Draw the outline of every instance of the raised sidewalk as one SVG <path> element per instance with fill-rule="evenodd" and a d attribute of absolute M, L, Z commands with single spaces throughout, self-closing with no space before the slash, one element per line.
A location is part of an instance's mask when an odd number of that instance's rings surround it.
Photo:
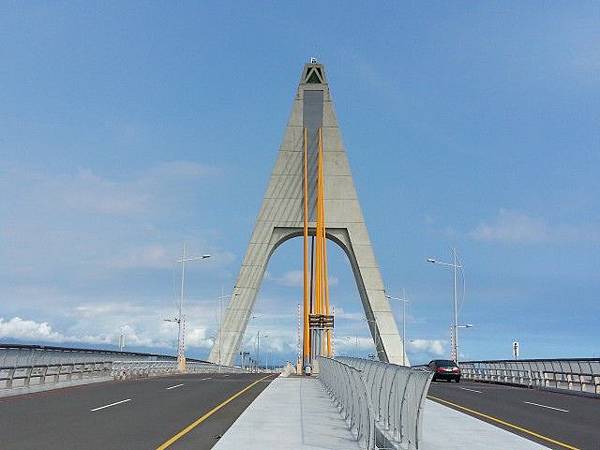
<path fill-rule="evenodd" d="M 360 448 L 320 382 L 317 378 L 293 377 L 287 378 L 279 377 L 270 384 L 242 414 L 217 443 L 214 450 L 266 450 L 270 449 L 285 450 L 303 450 L 316 449 L 348 450 Z M 423 450 L 461 449 L 480 450 L 539 450 L 545 447 L 494 426 L 431 401 L 427 399 L 423 424 Z"/>
<path fill-rule="evenodd" d="M 348 428 L 319 381 L 315 378 L 293 377 L 288 378 L 278 377 L 252 403 L 222 437 L 213 450 L 265 450 L 269 449 L 286 450 L 332 449 L 339 450 L 359 449 L 358 443 L 354 439 Z"/>

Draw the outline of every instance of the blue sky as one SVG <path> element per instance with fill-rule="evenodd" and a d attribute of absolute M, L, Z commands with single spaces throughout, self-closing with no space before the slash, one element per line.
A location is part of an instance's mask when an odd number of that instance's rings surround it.
<path fill-rule="evenodd" d="M 190 265 L 187 287 L 188 342 L 190 354 L 205 357 L 217 327 L 216 297 L 231 290 L 279 147 L 302 66 L 313 55 L 325 64 L 362 207 L 388 291 L 398 295 L 404 287 L 411 300 L 408 317 L 409 353 L 415 363 L 448 353 L 452 273 L 426 263 L 426 257 L 450 258 L 450 246 L 456 246 L 464 263 L 467 288 L 460 321 L 476 325 L 461 334 L 461 354 L 468 359 L 509 358 L 512 340 L 519 339 L 523 357 L 599 357 L 600 275 L 600 7 L 597 2 L 471 2 L 385 3 L 369 8 L 358 2 L 326 2 L 314 13 L 307 4 L 221 2 L 210 5 L 197 2 L 1 2 L 0 15 L 0 340 L 78 345 L 115 345 L 121 327 L 131 348 L 173 351 L 177 331 L 163 318 L 174 316 L 179 272 L 174 262 L 185 239 L 192 253 L 213 253 L 212 259 Z M 250 349 L 257 329 L 270 336 L 262 344 L 280 359 L 292 359 L 296 349 L 296 305 L 301 293 L 297 275 L 301 265 L 299 241 L 284 245 L 272 258 L 244 345 Z M 372 351 L 352 274 L 340 250 L 331 246 L 332 300 L 338 311 L 337 352 L 366 354 Z M 401 321 L 401 305 L 394 305 L 397 319 Z"/>

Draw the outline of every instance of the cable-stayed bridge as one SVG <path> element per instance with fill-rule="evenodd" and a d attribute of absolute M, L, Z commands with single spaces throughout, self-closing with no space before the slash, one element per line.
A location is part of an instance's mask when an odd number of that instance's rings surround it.
<path fill-rule="evenodd" d="M 388 300 L 357 195 L 335 113 L 324 66 L 314 59 L 303 67 L 283 141 L 226 313 L 208 361 L 185 359 L 183 351 L 184 335 L 180 332 L 178 357 L 154 354 L 32 346 L 0 345 L 0 448 L 5 449 L 269 449 L 481 449 L 600 448 L 600 359 L 460 362 L 460 383 L 431 382 L 439 373 L 431 367 L 411 367 Z M 234 365 L 269 259 L 280 245 L 291 238 L 303 239 L 303 291 L 301 347 L 297 361 L 275 372 Z M 379 361 L 336 355 L 331 341 L 336 319 L 328 296 L 327 242 L 341 246 L 350 263 Z M 454 344 L 458 325 L 454 322 Z M 181 311 L 178 322 L 183 331 Z"/>
<path fill-rule="evenodd" d="M 596 449 L 599 441 L 600 359 L 570 360 L 478 361 L 461 363 L 463 377 L 460 383 L 431 382 L 432 373 L 427 370 L 353 358 L 320 358 L 320 373 L 309 377 L 293 375 L 292 368 L 277 373 L 214 365 L 205 361 L 187 360 L 185 375 L 179 372 L 176 357 L 137 353 L 82 350 L 53 347 L 3 345 L 0 349 L 0 430 L 3 449 L 142 449 L 165 448 L 199 449 L 362 448 L 436 448 Z"/>

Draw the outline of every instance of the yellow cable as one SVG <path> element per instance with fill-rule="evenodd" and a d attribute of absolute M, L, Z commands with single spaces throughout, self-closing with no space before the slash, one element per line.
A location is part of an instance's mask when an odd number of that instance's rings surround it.
<path fill-rule="evenodd" d="M 319 168 L 319 175 L 322 180 L 321 191 L 321 217 L 323 225 L 322 226 L 322 236 L 323 246 L 322 248 L 323 258 L 324 297 L 325 314 L 330 315 L 329 293 L 328 278 L 327 248 L 326 229 L 325 224 L 326 220 L 325 217 L 324 194 L 324 156 L 322 127 L 319 130 L 319 157 L 320 161 Z M 326 332 L 326 351 L 327 356 L 331 356 L 331 330 L 327 329 Z"/>
<path fill-rule="evenodd" d="M 309 299 L 308 268 L 308 162 L 307 139 L 307 130 L 305 127 L 303 131 L 304 143 L 303 142 L 304 150 L 304 295 L 303 336 L 303 363 L 310 355 L 310 342 L 309 319 L 309 310 L 310 306 Z"/>

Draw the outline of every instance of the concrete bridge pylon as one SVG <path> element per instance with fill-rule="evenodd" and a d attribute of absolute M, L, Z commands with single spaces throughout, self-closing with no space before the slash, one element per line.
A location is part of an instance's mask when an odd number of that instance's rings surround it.
<path fill-rule="evenodd" d="M 317 154 L 320 144 L 322 149 L 326 238 L 340 246 L 347 256 L 351 265 L 370 331 L 380 360 L 402 365 L 405 350 L 388 300 L 385 295 L 383 280 L 375 257 L 354 184 L 323 65 L 312 60 L 303 69 L 291 113 L 278 156 L 229 304 L 209 357 L 210 362 L 231 365 L 238 352 L 258 294 L 269 259 L 278 246 L 289 239 L 303 236 L 306 209 L 309 234 L 314 235 L 316 227 L 316 198 Z M 305 205 L 305 191 L 308 199 Z"/>

